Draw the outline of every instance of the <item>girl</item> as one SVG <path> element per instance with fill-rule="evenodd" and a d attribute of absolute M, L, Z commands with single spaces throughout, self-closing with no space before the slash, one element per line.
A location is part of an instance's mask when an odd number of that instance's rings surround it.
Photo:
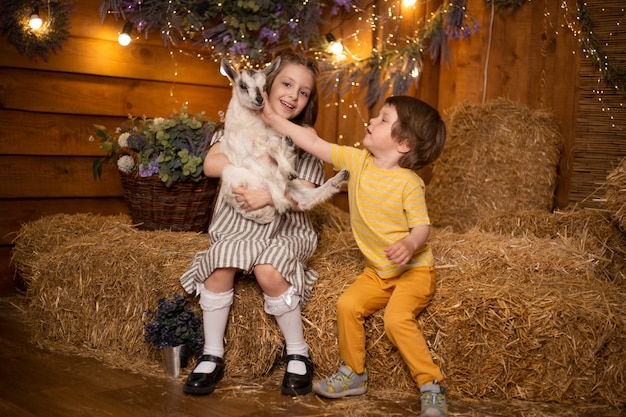
<path fill-rule="evenodd" d="M 185 393 L 196 395 L 210 394 L 224 374 L 224 334 L 233 297 L 234 278 L 237 272 L 253 273 L 264 294 L 264 311 L 275 316 L 286 343 L 286 370 L 280 390 L 283 395 L 304 394 L 311 392 L 314 368 L 304 336 L 301 317 L 301 307 L 308 298 L 312 284 L 318 277 L 317 273 L 305 266 L 317 246 L 317 237 L 307 213 L 298 211 L 294 202 L 292 211 L 276 217 L 271 223 L 261 224 L 245 219 L 218 198 L 209 230 L 210 249 L 196 255 L 189 270 L 181 277 L 182 286 L 190 293 L 197 291 L 200 295 L 205 343 L 202 355 L 193 371 L 188 377 L 183 389 Z M 280 115 L 313 132 L 318 110 L 318 97 L 316 83 L 318 69 L 315 62 L 287 50 L 279 54 L 280 66 L 267 78 L 268 104 Z M 323 162 L 307 153 L 301 152 L 296 163 L 299 178 L 312 187 L 322 184 L 324 177 Z M 238 195 L 237 200 L 245 210 L 253 211 L 273 203 L 267 190 L 236 188 L 232 191 Z M 204 173 L 211 177 L 219 177 L 229 160 L 220 152 L 219 135 L 215 135 L 212 146 L 204 162 Z"/>

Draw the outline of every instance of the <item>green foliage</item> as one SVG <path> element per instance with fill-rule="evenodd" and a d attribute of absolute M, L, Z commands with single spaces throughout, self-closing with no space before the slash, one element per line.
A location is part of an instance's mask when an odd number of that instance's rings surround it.
<path fill-rule="evenodd" d="M 207 152 L 211 137 L 218 125 L 201 113 L 194 116 L 189 115 L 186 108 L 182 107 L 180 113 L 175 113 L 166 118 L 137 118 L 130 116 L 125 124 L 115 130 L 115 135 L 102 125 L 94 124 L 94 133 L 100 139 L 99 146 L 107 154 L 102 158 L 95 160 L 92 167 L 94 178 L 100 178 L 103 162 L 116 163 L 122 173 L 148 177 L 156 175 L 169 187 L 176 181 L 192 180 L 198 182 L 203 178 L 203 162 Z"/>

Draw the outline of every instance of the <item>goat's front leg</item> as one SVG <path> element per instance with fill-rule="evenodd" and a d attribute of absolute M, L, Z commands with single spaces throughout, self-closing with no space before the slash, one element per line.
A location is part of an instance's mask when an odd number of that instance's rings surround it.
<path fill-rule="evenodd" d="M 317 188 L 310 188 L 306 186 L 299 180 L 291 181 L 288 186 L 288 193 L 298 204 L 299 209 L 305 211 L 309 210 L 321 203 L 326 201 L 341 191 L 341 187 L 345 184 L 349 177 L 349 172 L 345 169 L 340 171 L 334 176 Z"/>
<path fill-rule="evenodd" d="M 277 135 L 273 135 L 268 138 L 268 153 L 274 160 L 281 175 L 288 180 L 293 180 L 297 178 L 298 174 L 295 170 L 295 157 L 296 159 L 295 147 L 291 139 Z"/>

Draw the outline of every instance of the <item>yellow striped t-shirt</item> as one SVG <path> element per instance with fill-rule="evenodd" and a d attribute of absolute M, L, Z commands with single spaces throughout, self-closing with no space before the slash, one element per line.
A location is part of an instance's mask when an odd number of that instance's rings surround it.
<path fill-rule="evenodd" d="M 355 239 L 369 266 L 373 268 L 382 279 L 396 276 L 409 269 L 418 266 L 432 266 L 434 262 L 430 247 L 426 244 L 417 250 L 408 264 L 401 267 L 396 266 L 387 259 L 384 252 L 385 248 L 409 235 L 411 229 L 417 226 L 430 224 L 424 195 L 425 187 L 423 180 L 412 170 L 401 168 L 389 170 L 375 167 L 373 163 L 373 156 L 366 150 L 332 144 L 332 162 L 336 169 L 348 169 L 350 174 L 348 182 L 348 194 L 351 226 Z"/>

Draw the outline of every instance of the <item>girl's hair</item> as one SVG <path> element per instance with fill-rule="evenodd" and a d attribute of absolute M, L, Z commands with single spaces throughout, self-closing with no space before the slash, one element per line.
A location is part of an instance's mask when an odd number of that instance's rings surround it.
<path fill-rule="evenodd" d="M 299 125 L 314 126 L 317 119 L 319 102 L 317 86 L 317 78 L 319 74 L 319 70 L 316 61 L 296 53 L 290 49 L 285 49 L 276 53 L 275 58 L 280 57 L 280 62 L 278 68 L 268 75 L 266 83 L 266 90 L 270 91 L 275 80 L 278 75 L 286 65 L 293 64 L 301 65 L 305 67 L 312 73 L 314 82 L 308 101 L 302 112 L 290 120 Z"/>
<path fill-rule="evenodd" d="M 435 161 L 442 151 L 446 136 L 446 126 L 438 111 L 426 103 L 416 98 L 408 96 L 391 96 L 386 99 L 384 103 L 394 107 L 398 117 L 392 128 L 392 136 L 398 144 L 407 139 L 410 150 L 399 159 L 399 166 L 417 171 Z"/>

